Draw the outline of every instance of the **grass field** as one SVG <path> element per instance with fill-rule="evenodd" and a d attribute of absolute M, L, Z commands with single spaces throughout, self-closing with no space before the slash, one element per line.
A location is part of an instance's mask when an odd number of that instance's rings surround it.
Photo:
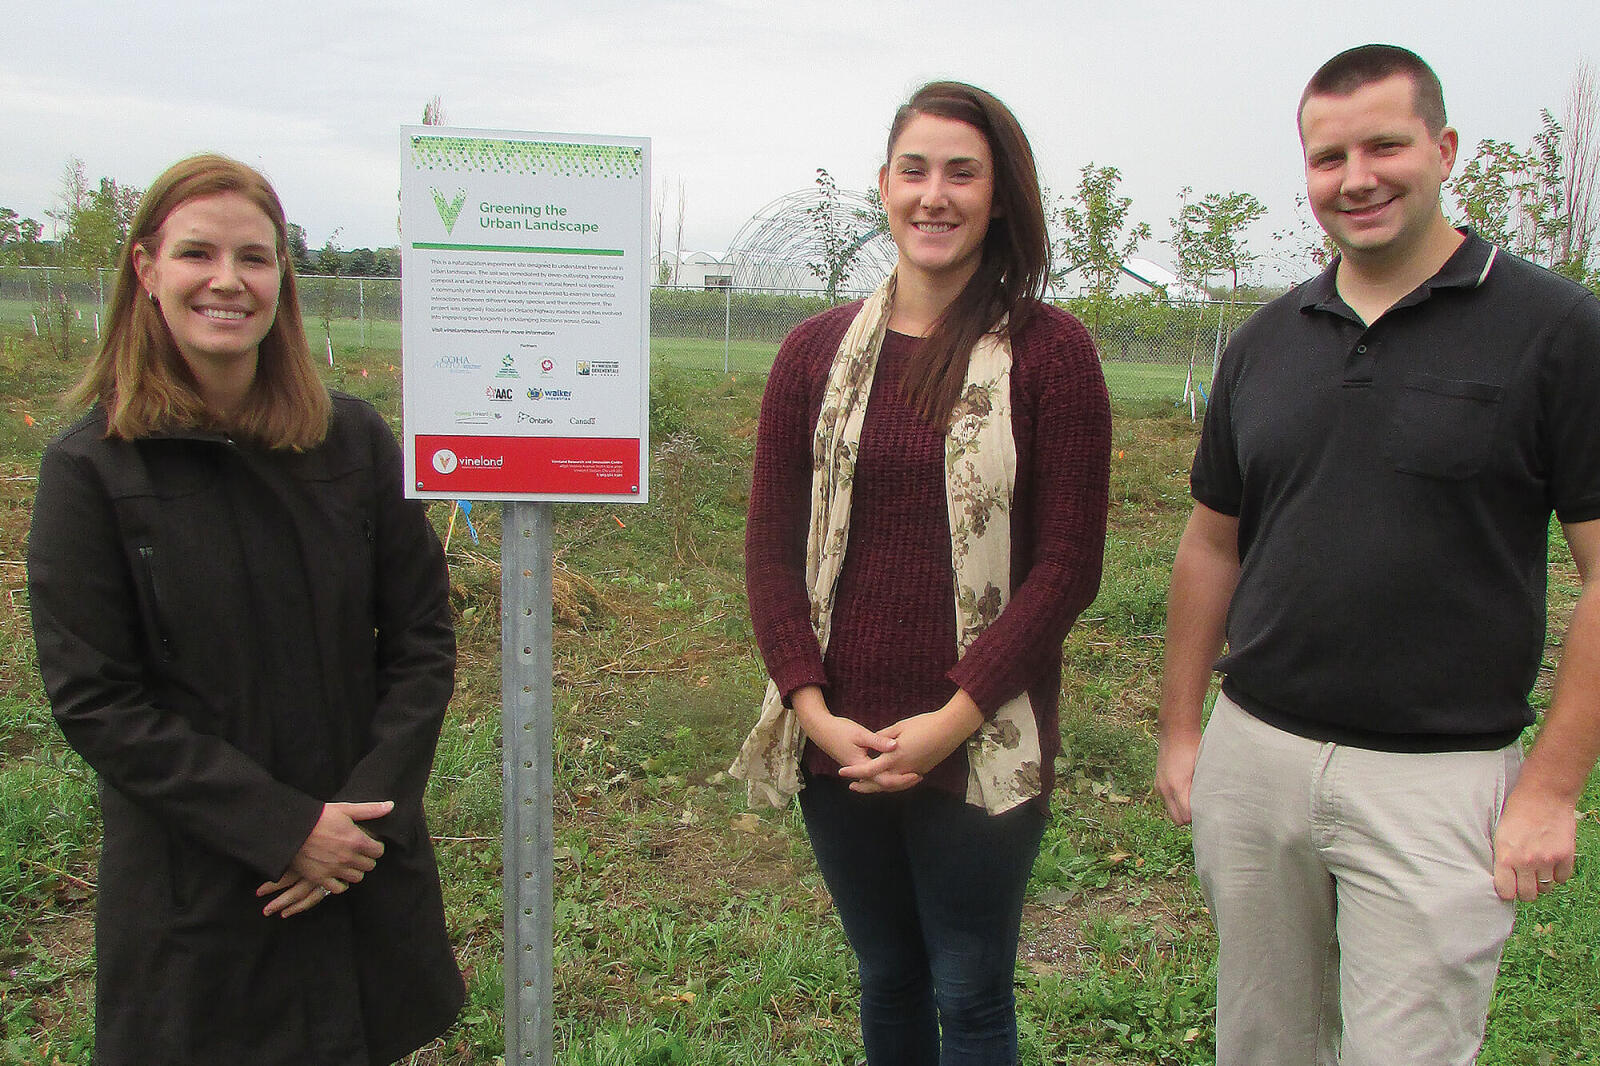
<path fill-rule="evenodd" d="M 735 348 L 724 376 L 720 343 L 659 340 L 653 344 L 652 501 L 647 507 L 558 506 L 556 546 L 556 1020 L 559 1062 L 575 1065 L 853 1064 L 860 1051 L 851 960 L 794 812 L 752 815 L 723 771 L 754 714 L 764 681 L 743 602 L 741 541 L 754 425 L 769 348 Z M 1197 437 L 1168 375 L 1109 365 L 1116 405 L 1111 524 L 1103 592 L 1065 643 L 1061 790 L 1030 888 L 1017 976 L 1024 1063 L 1118 1066 L 1212 1063 L 1214 937 L 1193 878 L 1188 833 L 1168 825 L 1151 795 L 1153 724 L 1167 576 L 1188 503 L 1185 472 Z M 0 1019 L 0 1063 L 33 1066 L 88 1063 L 97 828 L 92 777 L 59 739 L 40 694 L 33 658 L 22 561 L 39 449 L 66 417 L 54 400 L 81 368 L 46 357 L 32 338 L 0 326 Z M 458 524 L 449 552 L 460 653 L 459 682 L 428 794 L 453 939 L 470 987 L 469 1004 L 448 1036 L 412 1057 L 413 1066 L 492 1064 L 502 1052 L 497 510 L 473 510 L 482 541 L 474 546 Z M 1592 778 L 1582 807 L 1579 876 L 1561 891 L 1522 908 L 1506 956 L 1481 1062 L 1498 1066 L 1595 1062 L 1600 1032 L 1600 782 Z M 398 416 L 398 360 L 393 348 L 360 349 L 340 324 L 330 380 Z M 1552 541 L 1550 666 L 1577 593 L 1577 578 L 1558 538 Z M 442 534 L 449 512 L 436 504 L 431 515 Z"/>
<path fill-rule="evenodd" d="M 765 374 L 776 353 L 777 343 L 733 339 L 725 345 L 721 340 L 656 336 L 651 338 L 651 361 L 689 370 Z M 1112 361 L 1104 364 L 1109 387 L 1122 402 L 1146 411 L 1164 401 L 1175 405 L 1182 395 L 1186 369 L 1182 366 Z M 333 319 L 326 330 L 321 319 L 309 313 L 304 322 L 312 351 L 320 358 L 326 355 L 329 330 L 336 363 L 341 352 L 365 352 L 370 358 L 383 351 L 397 352 L 400 346 L 400 322 L 387 319 L 370 319 L 363 323 L 353 319 Z M 10 336 L 14 347 L 32 333 L 34 319 L 41 309 L 22 300 L 0 300 L 0 336 Z M 70 326 L 70 349 L 86 356 L 95 344 L 94 308 L 75 308 Z M 1201 372 L 1209 375 L 1209 356 Z M 41 319 L 40 329 L 48 328 Z"/>
<path fill-rule="evenodd" d="M 651 361 L 682 369 L 721 372 L 725 365 L 731 373 L 766 373 L 777 352 L 778 345 L 751 341 L 731 341 L 725 350 L 722 342 L 691 338 L 652 337 L 651 342 Z M 1156 408 L 1164 401 L 1175 406 L 1183 393 L 1186 368 L 1181 366 L 1116 362 L 1106 362 L 1103 366 L 1109 390 L 1126 407 L 1144 413 Z M 1202 371 L 1209 374 L 1209 362 Z"/>

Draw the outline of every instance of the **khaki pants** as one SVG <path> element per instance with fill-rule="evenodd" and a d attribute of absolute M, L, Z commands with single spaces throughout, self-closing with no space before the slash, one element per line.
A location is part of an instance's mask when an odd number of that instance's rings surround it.
<path fill-rule="evenodd" d="M 1202 741 L 1191 792 L 1196 869 L 1219 932 L 1217 1066 L 1470 1066 L 1479 1051 L 1501 949 L 1512 928 L 1515 905 L 1498 899 L 1492 885 L 1492 835 L 1505 798 L 1521 767 L 1521 744 L 1490 752 L 1394 754 L 1308 740 L 1268 726 L 1220 695 Z"/>

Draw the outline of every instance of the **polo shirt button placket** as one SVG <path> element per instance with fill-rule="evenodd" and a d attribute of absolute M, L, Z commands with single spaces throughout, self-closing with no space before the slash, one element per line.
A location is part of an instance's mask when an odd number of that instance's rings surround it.
<path fill-rule="evenodd" d="M 1371 385 L 1374 374 L 1373 362 L 1375 355 L 1371 353 L 1371 343 L 1365 339 L 1370 331 L 1365 331 L 1355 345 L 1350 348 L 1346 363 L 1346 371 L 1344 381 L 1345 387 L 1365 388 Z"/>

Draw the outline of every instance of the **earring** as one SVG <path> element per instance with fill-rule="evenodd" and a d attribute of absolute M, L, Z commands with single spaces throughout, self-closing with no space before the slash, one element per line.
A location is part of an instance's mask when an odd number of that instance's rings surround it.
<path fill-rule="evenodd" d="M 152 305 L 159 308 L 159 301 L 156 294 L 152 291 L 147 293 L 147 294 Z"/>

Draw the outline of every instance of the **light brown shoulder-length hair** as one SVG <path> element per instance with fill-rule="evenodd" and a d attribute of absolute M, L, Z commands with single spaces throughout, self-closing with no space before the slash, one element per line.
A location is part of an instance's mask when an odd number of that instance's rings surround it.
<path fill-rule="evenodd" d="M 946 309 L 907 366 L 901 384 L 903 394 L 925 422 L 941 427 L 947 422 L 965 380 L 971 349 L 1008 314 L 1007 331 L 1014 333 L 1024 328 L 1042 297 L 1049 272 L 1051 256 L 1041 192 L 1032 149 L 1019 123 L 1008 107 L 987 91 L 961 82 L 939 81 L 922 86 L 897 112 L 889 131 L 886 160 L 892 162 L 895 142 L 913 117 L 924 114 L 960 121 L 978 130 L 988 145 L 994 165 L 994 217 L 989 223 L 976 272 Z"/>
<path fill-rule="evenodd" d="M 272 449 L 307 449 L 320 443 L 326 434 L 332 406 L 328 391 L 319 378 L 305 338 L 294 271 L 288 254 L 286 217 L 278 197 L 266 179 L 252 167 L 219 155 L 205 154 L 182 160 L 161 174 L 146 191 L 135 214 L 120 259 L 105 335 L 95 359 L 68 397 L 75 405 L 101 404 L 107 412 L 108 436 L 131 440 L 164 431 L 191 428 L 219 429 L 250 438 Z M 226 420 L 206 406 L 158 307 L 145 295 L 133 262 L 136 246 L 154 258 L 159 253 L 164 223 L 174 210 L 190 200 L 228 192 L 241 194 L 262 210 L 273 225 L 281 279 L 275 319 L 261 342 L 254 380 L 238 412 Z"/>

